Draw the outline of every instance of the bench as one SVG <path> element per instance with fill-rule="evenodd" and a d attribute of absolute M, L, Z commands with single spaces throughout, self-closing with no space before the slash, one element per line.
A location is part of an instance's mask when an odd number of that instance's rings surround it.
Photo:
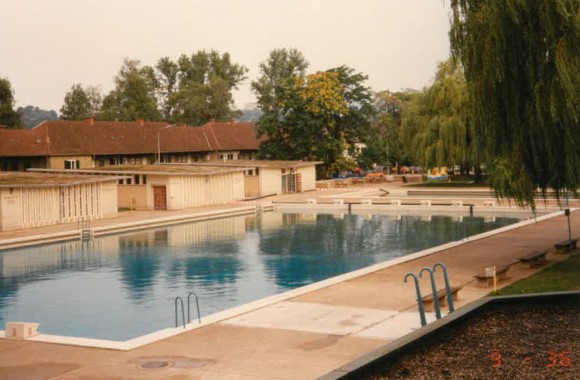
<path fill-rule="evenodd" d="M 544 251 L 537 251 L 520 258 L 518 260 L 523 263 L 527 263 L 528 264 L 530 269 L 539 267 L 545 264 L 547 251 L 543 250 Z"/>
<path fill-rule="evenodd" d="M 555 244 L 554 243 L 554 247 L 559 251 L 568 251 L 573 250 L 577 248 L 577 240 L 579 239 L 567 239 L 563 241 Z"/>
<path fill-rule="evenodd" d="M 479 286 L 489 286 L 493 285 L 493 277 L 491 273 L 484 272 L 473 277 L 477 278 L 477 282 Z M 507 265 L 502 267 L 496 267 L 496 275 L 498 283 L 507 278 L 507 272 L 511 266 Z"/>
<path fill-rule="evenodd" d="M 422 298 L 425 312 L 434 312 L 434 307 L 433 294 L 431 293 Z M 437 291 L 437 297 L 441 306 L 447 306 L 447 296 L 446 289 L 442 289 Z M 451 287 L 452 298 L 454 302 L 458 300 L 458 293 L 461 287 Z"/>

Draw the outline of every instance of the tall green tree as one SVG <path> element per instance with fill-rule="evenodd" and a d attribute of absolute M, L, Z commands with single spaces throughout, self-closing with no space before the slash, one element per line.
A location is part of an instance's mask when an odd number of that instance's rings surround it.
<path fill-rule="evenodd" d="M 271 52 L 269 59 L 261 65 L 262 76 L 252 84 L 258 99 L 258 105 L 264 113 L 258 122 L 258 136 L 265 135 L 269 138 L 260 145 L 259 157 L 270 159 L 291 159 L 320 160 L 325 163 L 317 168 L 319 177 L 323 178 L 354 166 L 354 162 L 345 152 L 352 151 L 352 146 L 368 131 L 373 110 L 370 89 L 365 86 L 366 76 L 345 66 L 305 76 L 304 71 L 308 65 L 300 53 L 282 50 Z"/>
<path fill-rule="evenodd" d="M 473 128 L 469 122 L 466 85 L 461 65 L 457 65 L 452 58 L 439 65 L 433 84 L 421 93 L 411 95 L 408 105 L 403 109 L 401 134 L 403 143 L 411 149 L 415 162 L 427 167 L 438 167 L 451 164 L 461 165 L 464 170 L 474 167 L 478 175 L 477 180 L 481 180 L 480 171 L 480 149 L 478 143 L 474 138 Z"/>
<path fill-rule="evenodd" d="M 469 116 L 484 147 L 491 183 L 498 196 L 515 199 L 519 204 L 534 205 L 534 193 L 538 187 L 544 194 L 550 187 L 560 194 L 565 189 L 579 189 L 580 182 L 580 0 L 452 0 L 452 25 L 450 36 L 452 52 L 464 65 L 470 109 Z"/>
<path fill-rule="evenodd" d="M 221 54 L 214 50 L 207 52 L 203 50 L 194 53 L 190 56 L 182 55 L 176 63 L 164 58 L 158 62 L 157 66 L 159 81 L 163 86 L 164 93 L 163 112 L 165 117 L 169 117 L 172 122 L 184 122 L 194 125 L 199 125 L 205 123 L 211 119 L 222 120 L 232 119 L 241 113 L 235 109 L 232 91 L 238 89 L 240 83 L 245 80 L 248 69 L 244 66 L 232 62 L 229 53 Z"/>
<path fill-rule="evenodd" d="M 302 104 L 294 92 L 295 78 L 301 79 L 305 77 L 305 72 L 309 65 L 302 53 L 295 49 L 275 49 L 270 52 L 267 60 L 260 64 L 260 76 L 250 84 L 257 99 L 257 105 L 262 113 L 257 123 L 257 137 L 267 136 L 268 140 L 260 145 L 259 157 L 271 159 L 277 158 L 282 159 L 301 159 L 300 153 L 293 149 L 289 136 L 291 126 L 288 119 L 295 119 L 298 115 L 291 114 L 287 106 L 291 101 Z M 300 123 L 307 124 L 307 119 Z"/>
<path fill-rule="evenodd" d="M 22 126 L 20 114 L 14 110 L 14 93 L 11 84 L 8 79 L 2 78 L 0 76 L 0 125 L 2 125 L 11 128 L 21 128 Z"/>
<path fill-rule="evenodd" d="M 176 91 L 178 82 L 179 66 L 168 57 L 162 57 L 157 63 L 155 67 L 158 79 L 157 94 L 157 98 L 161 113 L 164 120 L 169 120 L 171 117 L 173 109 L 173 105 L 169 99 Z"/>
<path fill-rule="evenodd" d="M 279 114 L 279 106 L 281 97 L 288 80 L 294 77 L 303 78 L 307 69 L 309 64 L 301 52 L 296 49 L 275 49 L 270 52 L 268 59 L 260 64 L 260 75 L 256 80 L 251 83 L 252 90 L 256 96 L 258 106 L 264 114 L 271 114 L 276 118 Z"/>
<path fill-rule="evenodd" d="M 363 142 L 367 141 L 367 137 L 372 135 L 371 123 L 375 115 L 375 109 L 373 103 L 373 94 L 370 88 L 365 85 L 369 77 L 364 74 L 356 71 L 352 68 L 343 65 L 339 67 L 328 70 L 331 73 L 336 73 L 342 88 L 342 97 L 345 101 L 348 112 L 339 114 L 336 119 L 337 127 L 337 131 L 342 134 L 350 149 L 352 155 L 355 142 Z"/>
<path fill-rule="evenodd" d="M 373 101 L 375 112 L 372 122 L 372 130 L 364 140 L 366 147 L 363 152 L 360 159 L 360 163 L 363 168 L 370 168 L 372 164 L 387 165 L 399 163 L 408 163 L 409 159 L 400 138 L 401 130 L 401 117 L 402 111 L 409 99 L 411 94 L 418 91 L 409 89 L 407 90 L 394 93 L 388 90 L 375 93 Z"/>
<path fill-rule="evenodd" d="M 86 93 L 81 84 L 74 84 L 66 94 L 64 99 L 64 103 L 60 110 L 60 118 L 64 120 L 83 120 L 88 117 L 93 116 L 91 104 L 89 97 Z"/>
<path fill-rule="evenodd" d="M 161 119 L 161 115 L 157 107 L 156 94 L 156 90 L 158 86 L 154 71 L 151 67 L 147 66 L 140 67 L 140 61 L 134 60 L 126 59 L 115 79 L 115 88 L 105 96 L 98 118 L 102 120 L 108 120 L 129 121 L 141 118 L 150 121 L 156 121 Z"/>

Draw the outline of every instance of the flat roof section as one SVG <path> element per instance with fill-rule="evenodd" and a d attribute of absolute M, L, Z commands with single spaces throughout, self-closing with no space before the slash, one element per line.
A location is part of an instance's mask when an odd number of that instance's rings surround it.
<path fill-rule="evenodd" d="M 36 187 L 72 186 L 81 184 L 94 183 L 117 181 L 120 177 L 102 176 L 91 176 L 93 175 L 80 176 L 71 174 L 51 173 L 19 172 L 0 172 L 0 188 L 4 188 L 25 187 L 29 188 Z"/>
<path fill-rule="evenodd" d="M 207 167 L 187 165 L 182 164 L 180 165 L 162 164 L 164 165 L 124 165 L 105 167 L 94 169 L 66 170 L 67 169 L 29 169 L 29 171 L 36 172 L 68 173 L 75 174 L 109 174 L 130 175 L 134 174 L 157 175 L 191 175 L 208 176 L 220 174 L 224 174 L 244 171 L 253 168 L 251 167 L 230 168 L 224 167 Z"/>
<path fill-rule="evenodd" d="M 296 168 L 322 164 L 322 161 L 303 161 L 265 160 L 232 160 L 230 161 L 213 161 L 200 163 L 200 162 L 185 164 L 180 165 L 206 166 L 233 167 L 258 168 Z"/>

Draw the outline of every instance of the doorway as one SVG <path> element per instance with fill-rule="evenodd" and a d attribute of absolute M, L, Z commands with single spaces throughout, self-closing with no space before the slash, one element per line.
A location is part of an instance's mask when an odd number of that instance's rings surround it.
<path fill-rule="evenodd" d="M 153 190 L 154 210 L 167 210 L 167 201 L 166 186 L 152 186 Z"/>

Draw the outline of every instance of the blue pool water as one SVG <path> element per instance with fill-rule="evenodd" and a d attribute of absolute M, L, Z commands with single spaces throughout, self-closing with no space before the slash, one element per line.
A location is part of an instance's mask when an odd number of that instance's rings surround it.
<path fill-rule="evenodd" d="M 384 216 L 266 213 L 260 216 L 244 216 L 171 226 L 125 234 L 100 237 L 84 244 L 77 241 L 0 252 L 0 327 L 7 321 L 40 322 L 41 333 L 118 340 L 126 340 L 174 325 L 174 298 L 194 291 L 199 295 L 202 316 L 214 313 L 291 289 L 424 249 L 517 222 L 517 218 L 501 217 L 486 220 L 482 217 L 463 218 L 461 222 L 445 216 L 434 216 L 429 220 L 416 216 Z"/>

